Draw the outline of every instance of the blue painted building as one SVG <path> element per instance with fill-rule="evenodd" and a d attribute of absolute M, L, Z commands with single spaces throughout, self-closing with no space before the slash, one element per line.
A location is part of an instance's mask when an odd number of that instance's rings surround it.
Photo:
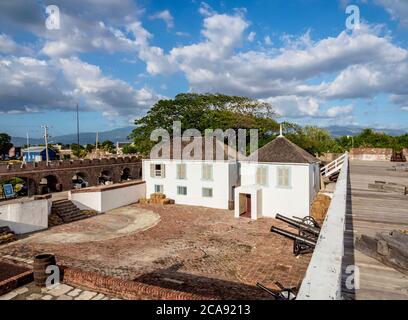
<path fill-rule="evenodd" d="M 43 145 L 42 147 L 32 147 L 24 149 L 23 150 L 23 161 L 28 162 L 35 162 L 46 161 L 46 149 Z M 55 160 L 57 155 L 55 150 L 48 148 L 49 159 L 50 161 Z"/>

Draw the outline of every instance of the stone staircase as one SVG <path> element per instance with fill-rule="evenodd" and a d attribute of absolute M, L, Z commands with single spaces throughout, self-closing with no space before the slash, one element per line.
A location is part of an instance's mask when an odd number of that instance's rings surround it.
<path fill-rule="evenodd" d="M 89 217 L 89 215 L 82 213 L 78 207 L 73 203 L 69 200 L 57 200 L 52 202 L 51 214 L 54 215 L 58 216 L 58 218 L 62 220 L 63 223 L 67 223 L 83 219 Z"/>

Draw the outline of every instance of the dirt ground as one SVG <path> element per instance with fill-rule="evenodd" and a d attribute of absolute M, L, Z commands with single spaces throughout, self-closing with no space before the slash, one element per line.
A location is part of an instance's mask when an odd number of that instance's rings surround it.
<path fill-rule="evenodd" d="M 269 232 L 271 225 L 287 229 L 287 225 L 274 219 L 264 218 L 254 221 L 245 218 L 235 219 L 232 211 L 177 205 L 142 205 L 136 204 L 84 220 L 55 227 L 29 236 L 16 242 L 0 247 L 0 256 L 9 255 L 22 258 L 32 259 L 36 253 L 50 252 L 55 254 L 58 262 L 65 265 L 121 278 L 199 294 L 210 294 L 224 299 L 243 298 L 267 298 L 266 294 L 255 286 L 257 281 L 271 288 L 276 288 L 274 282 L 278 281 L 287 287 L 298 286 L 302 280 L 311 256 L 310 254 L 296 257 L 292 254 L 293 241 Z"/>

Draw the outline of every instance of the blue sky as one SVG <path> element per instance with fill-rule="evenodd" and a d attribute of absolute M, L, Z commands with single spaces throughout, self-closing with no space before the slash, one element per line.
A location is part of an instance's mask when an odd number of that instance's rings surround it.
<path fill-rule="evenodd" d="M 220 92 L 228 94 L 244 95 L 270 102 L 284 120 L 321 126 L 340 125 L 354 125 L 408 130 L 408 1 L 396 0 L 295 0 L 291 1 L 277 0 L 236 1 L 97 0 L 46 1 L 17 0 L 0 2 L 0 130 L 15 136 L 41 136 L 41 124 L 49 124 L 52 136 L 75 132 L 75 106 L 78 101 L 81 109 L 81 131 L 104 131 L 132 124 L 135 118 L 142 116 L 160 98 L 171 98 L 181 92 Z M 60 11 L 60 29 L 47 30 L 45 7 L 51 4 L 57 5 Z M 346 28 L 346 6 L 356 4 L 360 11 L 360 28 L 351 30 Z"/>

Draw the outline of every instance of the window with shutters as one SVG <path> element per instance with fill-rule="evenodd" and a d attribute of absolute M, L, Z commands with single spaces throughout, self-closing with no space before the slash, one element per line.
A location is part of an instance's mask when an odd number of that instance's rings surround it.
<path fill-rule="evenodd" d="M 291 168 L 289 167 L 278 167 L 277 170 L 277 186 L 283 188 L 291 188 Z"/>
<path fill-rule="evenodd" d="M 182 180 L 187 179 L 186 172 L 186 164 L 177 164 L 177 179 L 178 179 Z"/>
<path fill-rule="evenodd" d="M 259 166 L 258 168 L 257 166 L 256 177 L 256 184 L 262 186 L 268 186 L 268 167 L 266 166 Z"/>
<path fill-rule="evenodd" d="M 207 181 L 212 181 L 213 179 L 213 165 L 209 164 L 203 164 L 202 167 L 202 180 Z"/>
<path fill-rule="evenodd" d="M 164 193 L 164 189 L 163 185 L 155 185 L 154 187 L 155 193 Z"/>
<path fill-rule="evenodd" d="M 211 197 L 209 198 L 213 197 L 213 189 L 211 188 L 202 188 L 202 196 L 205 197 Z"/>
<path fill-rule="evenodd" d="M 163 164 L 150 164 L 150 176 L 153 178 L 165 178 L 165 165 Z"/>
<path fill-rule="evenodd" d="M 187 195 L 187 187 L 185 186 L 177 186 L 177 194 L 180 195 Z"/>

